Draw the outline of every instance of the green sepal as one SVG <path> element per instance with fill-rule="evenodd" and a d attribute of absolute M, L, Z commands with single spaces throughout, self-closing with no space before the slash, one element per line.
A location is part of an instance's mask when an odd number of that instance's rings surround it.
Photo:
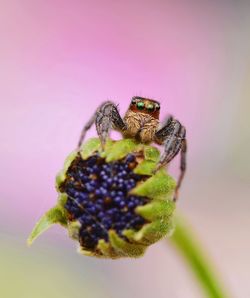
<path fill-rule="evenodd" d="M 155 170 L 157 163 L 153 161 L 147 160 L 143 160 L 142 162 L 138 164 L 136 168 L 134 169 L 134 173 L 141 175 L 146 175 L 150 176 L 153 175 L 153 171 Z"/>
<path fill-rule="evenodd" d="M 149 203 L 148 204 L 136 207 L 135 212 L 144 218 L 149 221 L 153 221 L 159 219 L 163 219 L 167 220 L 170 216 L 172 216 L 175 209 L 175 204 L 173 201 L 169 200 L 154 200 Z"/>
<path fill-rule="evenodd" d="M 66 210 L 64 208 L 64 207 L 67 201 L 68 197 L 69 196 L 65 193 L 59 193 L 57 205 L 64 209 L 65 211 L 66 213 Z"/>
<path fill-rule="evenodd" d="M 91 138 L 85 143 L 84 143 L 80 149 L 80 154 L 82 158 L 82 159 L 86 159 L 91 156 L 94 152 L 99 151 L 101 147 L 101 143 L 99 138 Z"/>
<path fill-rule="evenodd" d="M 134 235 L 138 232 L 132 229 L 125 229 L 127 230 L 123 230 L 122 234 L 131 242 L 135 242 L 134 237 Z"/>
<path fill-rule="evenodd" d="M 71 221 L 69 222 L 68 223 L 68 227 L 67 225 L 68 231 L 68 233 L 71 238 L 77 240 L 79 239 L 79 232 L 81 225 L 82 224 L 78 221 Z"/>
<path fill-rule="evenodd" d="M 78 151 L 73 151 L 66 159 L 64 163 L 63 169 L 60 171 L 56 177 L 56 188 L 59 193 L 59 188 L 61 184 L 65 181 L 66 177 L 66 172 L 67 174 L 68 169 L 73 161 L 76 157 L 78 153 L 76 152 Z"/>
<path fill-rule="evenodd" d="M 105 152 L 106 161 L 109 162 L 121 159 L 125 157 L 127 155 L 133 152 L 138 151 L 141 147 L 141 145 L 139 143 L 132 139 L 124 139 L 119 141 L 113 142 L 113 145 L 106 149 Z"/>
<path fill-rule="evenodd" d="M 60 224 L 65 227 L 67 226 L 67 222 L 64 210 L 59 206 L 57 205 L 45 213 L 36 224 L 29 237 L 27 241 L 27 245 L 31 245 L 34 240 L 49 228 L 54 224 Z"/>
<path fill-rule="evenodd" d="M 144 254 L 147 247 L 145 245 L 134 243 L 130 243 L 120 238 L 114 230 L 110 230 L 109 233 L 109 239 L 112 246 L 117 253 L 117 256 L 120 257 L 130 257 L 135 258 L 140 257 Z"/>
<path fill-rule="evenodd" d="M 159 199 L 164 200 L 169 199 L 172 197 L 176 184 L 174 179 L 166 173 L 165 169 L 161 169 L 153 176 L 148 179 L 144 182 L 140 184 L 131 191 L 131 194 L 142 196 L 145 196 L 154 199 Z"/>
<path fill-rule="evenodd" d="M 150 223 L 149 223 L 143 226 L 139 231 L 134 234 L 133 238 L 135 241 L 144 245 L 150 245 L 158 241 L 164 237 L 169 236 L 172 232 L 174 228 L 173 222 L 172 219 L 167 219 L 169 220 L 164 219 L 160 219 Z"/>
<path fill-rule="evenodd" d="M 100 255 L 99 253 L 98 257 L 103 258 L 108 258 L 115 259 L 120 258 L 120 257 L 119 253 L 116 252 L 112 246 L 103 239 L 100 239 L 97 246 L 97 250 L 100 251 Z"/>
<path fill-rule="evenodd" d="M 160 158 L 160 154 L 159 150 L 155 147 L 150 146 L 146 145 L 144 145 L 144 154 L 145 160 L 151 161 L 156 163 L 158 162 Z"/>
<path fill-rule="evenodd" d="M 154 174 L 154 170 L 156 169 L 158 162 L 160 158 L 160 151 L 156 148 L 151 146 L 145 145 L 141 145 L 140 149 L 143 150 L 144 160 L 140 162 L 134 170 L 134 173 L 137 174 L 142 175 L 151 176 Z"/>
<path fill-rule="evenodd" d="M 154 174 L 154 170 L 156 169 L 158 162 L 160 158 L 160 153 L 158 149 L 154 147 L 146 145 L 141 146 L 141 147 L 143 150 L 144 160 L 140 162 L 134 170 L 134 173 L 141 175 L 146 175 L 151 176 Z"/>
<path fill-rule="evenodd" d="M 79 251 L 77 252 L 85 256 L 94 257 L 98 257 L 95 253 L 95 252 L 90 251 L 83 248 L 84 247 L 79 247 L 77 251 Z"/>
<path fill-rule="evenodd" d="M 78 249 L 78 252 L 84 256 L 93 257 L 104 259 L 115 259 L 120 258 L 120 257 L 110 245 L 109 243 L 105 242 L 106 241 L 102 239 L 98 241 L 97 249 L 93 251 L 86 249 L 85 248 L 80 246 Z"/>
<path fill-rule="evenodd" d="M 100 146 L 99 153 L 102 158 L 106 158 L 107 154 L 109 154 L 112 150 L 113 144 L 116 142 L 111 140 L 112 139 L 107 139 L 105 145 L 105 150 L 102 150 L 102 149 Z"/>

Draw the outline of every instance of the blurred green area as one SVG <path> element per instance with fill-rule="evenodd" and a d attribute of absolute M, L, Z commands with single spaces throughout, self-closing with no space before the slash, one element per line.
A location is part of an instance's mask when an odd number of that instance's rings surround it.
<path fill-rule="evenodd" d="M 55 298 L 59 297 L 64 298 L 72 297 L 76 298 L 91 297 L 106 297 L 100 294 L 100 289 L 92 284 L 88 277 L 75 274 L 71 275 L 72 272 L 69 265 L 63 257 L 63 251 L 59 252 L 58 254 L 54 251 L 45 247 L 33 250 L 27 248 L 24 240 L 11 239 L 11 237 L 1 236 L 0 259 L 0 298 Z"/>

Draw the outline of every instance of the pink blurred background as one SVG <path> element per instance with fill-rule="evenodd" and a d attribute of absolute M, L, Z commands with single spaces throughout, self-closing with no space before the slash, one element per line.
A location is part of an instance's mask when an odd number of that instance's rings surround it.
<path fill-rule="evenodd" d="M 80 256 L 75 253 L 75 243 L 70 242 L 62 228 L 54 227 L 37 241 L 32 248 L 27 249 L 25 241 L 36 220 L 57 201 L 54 186 L 54 178 L 68 153 L 75 148 L 82 126 L 102 101 L 110 99 L 120 104 L 120 110 L 123 115 L 132 96 L 137 95 L 154 98 L 162 102 L 162 118 L 168 113 L 172 113 L 187 126 L 189 146 L 187 175 L 181 190 L 179 208 L 188 218 L 213 260 L 232 297 L 250 297 L 250 256 L 249 214 L 250 208 L 250 130 L 250 87 L 249 83 L 250 75 L 250 1 L 125 1 L 34 1 L 0 0 L 0 90 L 1 164 L 0 237 L 1 245 L 0 296 L 6 298 L 13 297 L 93 297 L 194 298 L 203 296 L 196 282 L 175 251 L 163 241 L 151 247 L 143 258 L 138 260 L 103 261 Z M 176 176 L 178 169 L 178 160 L 169 169 Z M 96 134 L 93 129 L 89 136 Z"/>

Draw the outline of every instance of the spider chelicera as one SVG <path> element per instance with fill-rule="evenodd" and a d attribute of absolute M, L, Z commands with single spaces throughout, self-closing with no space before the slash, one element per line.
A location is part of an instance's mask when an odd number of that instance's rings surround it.
<path fill-rule="evenodd" d="M 174 200 L 176 201 L 178 197 L 178 191 L 181 185 L 186 169 L 186 153 L 187 149 L 186 134 L 186 129 L 181 123 L 170 115 L 168 116 L 161 126 L 159 121 L 160 107 L 160 103 L 154 100 L 136 96 L 133 98 L 123 120 L 120 115 L 116 105 L 110 101 L 105 102 L 97 109 L 95 113 L 83 128 L 78 145 L 78 149 L 80 147 L 88 130 L 89 130 L 94 123 L 103 148 L 104 148 L 107 139 L 112 128 L 122 133 L 123 137 L 128 138 L 133 138 L 144 144 L 148 144 L 154 142 L 165 147 L 157 166 L 156 171 L 167 164 L 180 152 L 181 156 L 180 167 L 180 173 L 174 195 Z"/>

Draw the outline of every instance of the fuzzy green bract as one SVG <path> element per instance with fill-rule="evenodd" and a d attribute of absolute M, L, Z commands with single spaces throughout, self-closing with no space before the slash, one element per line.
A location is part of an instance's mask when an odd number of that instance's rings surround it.
<path fill-rule="evenodd" d="M 165 169 L 161 169 L 154 174 L 154 170 L 160 157 L 159 151 L 154 147 L 138 143 L 134 140 L 130 139 L 124 139 L 117 141 L 108 140 L 103 152 L 98 138 L 94 138 L 89 140 L 81 147 L 80 152 L 81 158 L 85 160 L 92 155 L 98 152 L 103 159 L 104 157 L 107 163 L 119 160 L 132 153 L 139 157 L 138 164 L 134 170 L 134 173 L 147 176 L 147 179 L 143 182 L 139 182 L 134 189 L 132 189 L 131 194 L 146 197 L 149 199 L 148 203 L 135 209 L 135 212 L 147 221 L 139 231 L 128 229 L 123 231 L 123 237 L 121 237 L 112 229 L 108 231 L 109 241 L 103 239 L 99 240 L 98 244 L 95 250 L 88 250 L 82 247 L 79 248 L 80 253 L 90 256 L 115 259 L 125 257 L 131 257 L 135 258 L 143 255 L 148 246 L 171 234 L 173 230 L 173 215 L 176 204 L 172 201 L 174 190 L 176 185 L 174 179 L 168 175 Z M 49 228 L 52 224 L 59 224 L 67 229 L 71 238 L 78 240 L 78 235 L 80 224 L 78 221 L 69 220 L 67 212 L 64 207 L 67 200 L 67 193 L 60 193 L 60 186 L 66 178 L 67 171 L 71 164 L 79 153 L 75 151 L 68 156 L 65 162 L 63 170 L 56 176 L 56 188 L 59 194 L 56 206 L 49 210 L 37 223 L 28 239 L 28 244 L 30 244 L 43 232 Z"/>

